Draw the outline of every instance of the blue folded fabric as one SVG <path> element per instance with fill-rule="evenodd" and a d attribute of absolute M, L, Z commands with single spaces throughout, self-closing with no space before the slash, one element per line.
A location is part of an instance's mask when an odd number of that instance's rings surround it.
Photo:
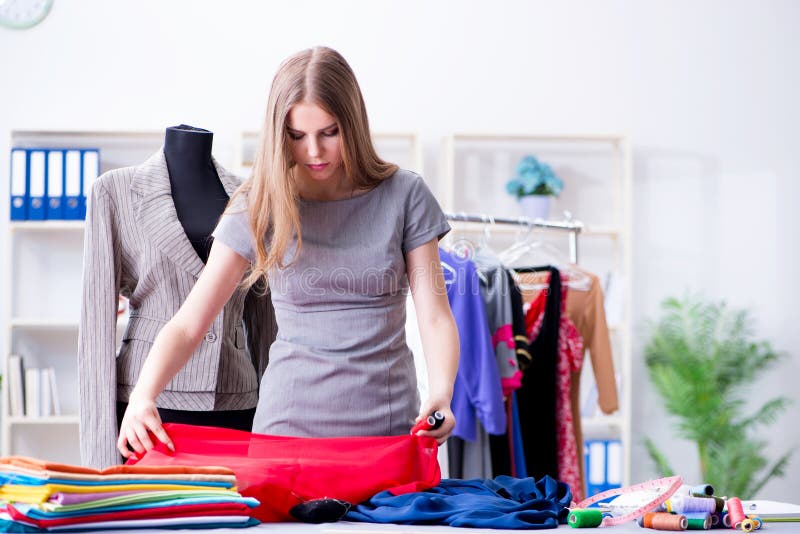
<path fill-rule="evenodd" d="M 537 482 L 532 478 L 517 478 L 506 476 L 499 476 L 492 480 L 473 479 L 469 480 L 443 479 L 439 485 L 426 491 L 394 496 L 387 491 L 381 492 L 350 510 L 343 520 L 379 523 L 421 524 L 448 525 L 458 527 L 507 529 L 534 529 L 557 528 L 558 524 L 566 523 L 572 496 L 568 485 L 546 475 Z"/>

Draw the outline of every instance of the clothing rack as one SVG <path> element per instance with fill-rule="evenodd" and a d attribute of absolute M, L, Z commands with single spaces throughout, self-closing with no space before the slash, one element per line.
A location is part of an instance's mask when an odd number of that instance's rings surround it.
<path fill-rule="evenodd" d="M 550 221 L 537 218 L 533 219 L 526 217 L 509 218 L 488 216 L 484 214 L 480 215 L 461 213 L 445 213 L 445 217 L 449 220 L 456 221 L 489 224 L 504 224 L 522 226 L 529 228 L 542 228 L 568 232 L 570 262 L 578 264 L 578 242 L 577 237 L 584 227 L 582 222 L 578 221 L 572 221 L 570 212 L 565 212 L 565 221 Z"/>

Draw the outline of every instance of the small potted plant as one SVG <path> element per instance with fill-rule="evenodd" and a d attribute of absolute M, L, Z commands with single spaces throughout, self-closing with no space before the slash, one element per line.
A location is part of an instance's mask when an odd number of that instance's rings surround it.
<path fill-rule="evenodd" d="M 539 218 L 544 219 L 548 218 L 551 197 L 559 195 L 563 189 L 563 181 L 557 177 L 549 165 L 540 161 L 532 155 L 524 157 L 517 166 L 516 176 L 505 185 L 508 193 L 517 197 L 524 216 L 534 219 Z"/>

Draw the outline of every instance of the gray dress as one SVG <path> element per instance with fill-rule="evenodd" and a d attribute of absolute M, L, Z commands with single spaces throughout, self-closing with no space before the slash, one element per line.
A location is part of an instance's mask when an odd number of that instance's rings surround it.
<path fill-rule="evenodd" d="M 441 238 L 451 227 L 421 176 L 402 169 L 371 190 L 353 198 L 331 201 L 298 201 L 304 246 L 293 264 L 283 269 L 273 269 L 268 275 L 278 329 L 277 337 L 270 349 L 269 364 L 261 382 L 253 432 L 277 435 L 315 437 L 374 435 L 397 435 L 409 433 L 419 405 L 413 356 L 405 341 L 406 298 L 408 283 L 404 254 L 435 238 Z M 253 239 L 244 211 L 224 215 L 213 236 L 250 261 L 254 261 Z M 292 258 L 295 242 L 287 250 L 287 258 Z"/>

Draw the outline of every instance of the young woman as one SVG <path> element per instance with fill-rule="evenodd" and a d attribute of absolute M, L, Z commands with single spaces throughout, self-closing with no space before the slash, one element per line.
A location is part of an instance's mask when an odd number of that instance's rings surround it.
<path fill-rule="evenodd" d="M 130 457 L 129 444 L 138 454 L 153 446 L 148 430 L 169 447 L 173 446 L 161 423 L 154 401 L 172 377 L 185 363 L 239 283 L 251 285 L 267 277 L 279 330 L 262 383 L 252 431 L 265 434 L 314 437 L 407 434 L 415 422 L 437 410 L 445 415 L 445 423 L 436 430 L 419 432 L 444 442 L 456 423 L 449 407 L 458 363 L 458 336 L 445 291 L 437 242 L 450 228 L 439 206 L 420 176 L 379 159 L 372 144 L 363 98 L 351 68 L 340 54 L 328 48 L 313 48 L 289 57 L 280 67 L 272 83 L 260 148 L 252 177 L 237 191 L 214 233 L 215 240 L 206 267 L 182 307 L 158 335 L 128 402 L 117 445 L 123 456 Z M 419 322 L 429 380 L 429 398 L 420 408 L 413 357 L 405 341 L 406 289 L 411 290 Z"/>

